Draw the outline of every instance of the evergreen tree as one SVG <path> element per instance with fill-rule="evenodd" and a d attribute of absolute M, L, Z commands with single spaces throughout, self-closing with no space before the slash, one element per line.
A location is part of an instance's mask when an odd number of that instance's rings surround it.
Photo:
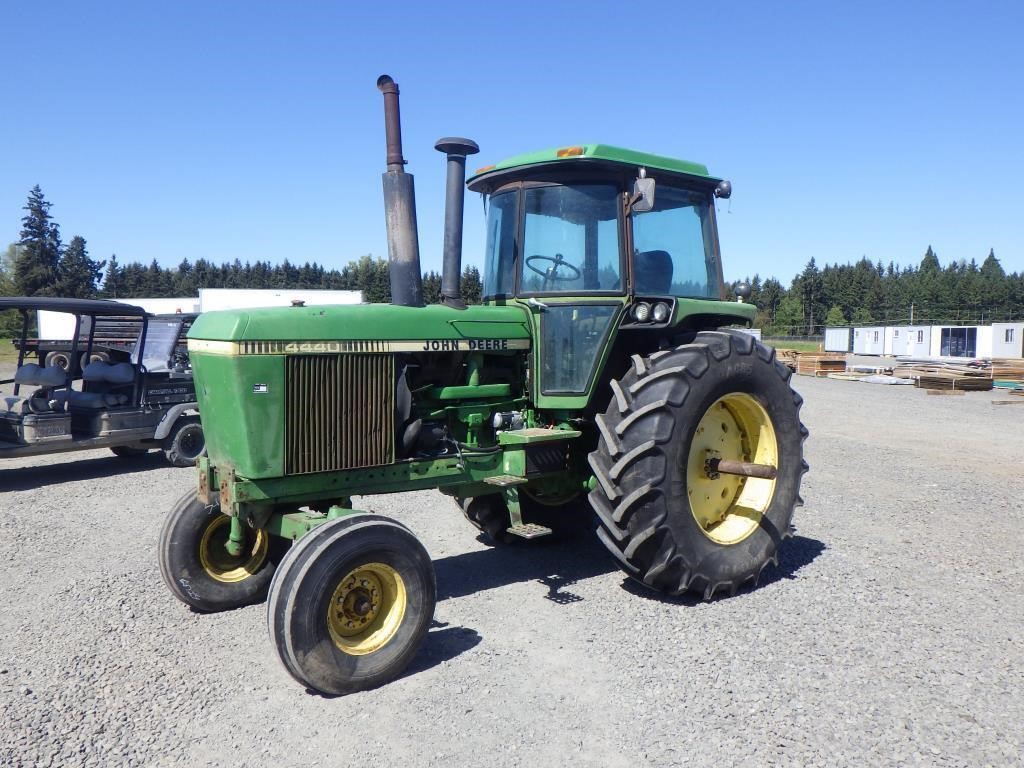
<path fill-rule="evenodd" d="M 773 333 L 781 335 L 803 335 L 806 330 L 806 317 L 803 305 L 798 295 L 787 295 L 781 301 L 772 326 Z"/>
<path fill-rule="evenodd" d="M 470 265 L 465 267 L 462 273 L 461 278 L 460 291 L 462 300 L 468 305 L 480 304 L 482 299 L 482 283 L 480 274 L 478 268 Z"/>
<path fill-rule="evenodd" d="M 121 269 L 117 261 L 116 254 L 112 254 L 111 258 L 107 261 L 107 265 L 100 294 L 103 298 L 116 298 L 120 296 L 125 296 L 122 289 L 122 280 Z"/>
<path fill-rule="evenodd" d="M 23 227 L 20 234 L 19 251 L 15 264 L 14 279 L 16 292 L 26 296 L 43 295 L 55 295 L 57 291 L 58 270 L 62 249 L 59 227 L 52 219 L 50 213 L 51 203 L 46 201 L 40 187 L 36 184 L 30 192 L 27 204 L 23 209 L 28 212 L 22 219 Z"/>
<path fill-rule="evenodd" d="M 440 303 L 441 299 L 441 276 L 435 271 L 431 271 L 424 274 L 422 279 L 423 297 L 425 305 L 430 305 Z"/>
<path fill-rule="evenodd" d="M 840 307 L 835 305 L 830 308 L 825 320 L 825 325 L 828 327 L 834 327 L 845 326 L 847 322 L 845 317 Z"/>
<path fill-rule="evenodd" d="M 854 311 L 851 321 L 853 325 L 861 326 L 873 324 L 874 320 L 869 310 L 863 307 L 860 307 Z"/>
<path fill-rule="evenodd" d="M 97 293 L 97 284 L 103 272 L 106 261 L 97 262 L 89 257 L 86 247 L 86 241 L 81 235 L 75 235 L 63 253 L 59 263 L 58 295 L 70 298 L 94 298 Z"/>

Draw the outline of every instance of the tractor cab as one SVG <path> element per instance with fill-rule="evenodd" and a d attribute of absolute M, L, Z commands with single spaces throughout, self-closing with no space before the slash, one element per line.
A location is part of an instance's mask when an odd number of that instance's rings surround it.
<path fill-rule="evenodd" d="M 733 307 L 724 310 L 718 302 L 725 297 L 715 218 L 715 197 L 729 197 L 730 184 L 712 177 L 703 165 L 597 144 L 525 154 L 479 170 L 468 182 L 469 188 L 485 195 L 487 214 L 483 296 L 489 304 L 517 303 L 529 308 L 536 333 L 539 406 L 576 408 L 588 399 L 596 376 L 618 330 L 647 332 L 632 345 L 635 351 L 646 351 L 679 323 L 680 317 L 730 315 L 722 324 L 740 322 Z"/>

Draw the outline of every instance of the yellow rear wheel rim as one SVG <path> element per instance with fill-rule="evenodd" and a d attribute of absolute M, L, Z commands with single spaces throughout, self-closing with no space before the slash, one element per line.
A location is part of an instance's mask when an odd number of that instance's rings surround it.
<path fill-rule="evenodd" d="M 211 520 L 204 531 L 200 542 L 199 551 L 200 562 L 206 574 L 215 580 L 224 583 L 236 583 L 247 579 L 259 570 L 265 562 L 269 546 L 269 536 L 265 531 L 246 529 L 246 540 L 241 553 L 237 556 L 230 555 L 225 548 L 230 531 L 230 518 L 225 515 L 219 515 Z"/>
<path fill-rule="evenodd" d="M 392 640 L 401 625 L 407 606 L 407 595 L 404 581 L 395 569 L 386 564 L 374 562 L 362 565 L 348 572 L 335 587 L 329 604 L 327 620 L 329 632 L 335 644 L 342 652 L 352 655 L 366 655 L 379 650 Z"/>
<path fill-rule="evenodd" d="M 714 458 L 750 462 L 778 467 L 778 441 L 771 421 L 765 409 L 757 399 L 747 393 L 730 393 L 713 402 L 699 422 L 693 436 L 687 462 L 687 495 L 692 514 L 703 534 L 718 544 L 734 545 L 749 537 L 758 527 L 774 495 L 776 480 L 723 474 L 712 478 L 706 470 L 707 459 Z"/>

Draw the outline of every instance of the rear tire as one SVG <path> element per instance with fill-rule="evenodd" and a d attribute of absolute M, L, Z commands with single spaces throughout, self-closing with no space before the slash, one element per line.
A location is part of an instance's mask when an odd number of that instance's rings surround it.
<path fill-rule="evenodd" d="M 423 546 L 407 528 L 394 520 L 371 514 L 356 514 L 323 524 L 299 540 L 281 564 L 274 579 L 268 600 L 268 630 L 283 665 L 295 679 L 307 687 L 330 694 L 344 694 L 376 687 L 398 677 L 415 655 L 428 629 L 436 601 L 436 584 L 432 561 Z"/>
<path fill-rule="evenodd" d="M 198 458 L 205 453 L 205 439 L 199 417 L 195 416 L 187 416 L 178 418 L 163 444 L 165 457 L 169 463 L 176 467 L 190 467 L 195 465 Z"/>
<path fill-rule="evenodd" d="M 189 491 L 178 500 L 167 516 L 158 540 L 158 561 L 163 579 L 174 596 L 200 612 L 215 612 L 261 602 L 266 598 L 276 566 L 287 550 L 289 542 L 272 536 L 261 530 L 246 529 L 246 540 L 242 555 L 231 557 L 223 546 L 230 528 L 230 519 L 220 511 L 217 493 L 211 494 L 209 505 L 199 501 L 195 491 Z"/>
<path fill-rule="evenodd" d="M 647 586 L 673 595 L 696 590 L 709 599 L 719 590 L 734 593 L 747 582 L 755 584 L 766 566 L 777 561 L 777 548 L 790 533 L 790 524 L 806 465 L 802 457 L 802 444 L 808 433 L 798 418 L 802 399 L 789 385 L 791 371 L 775 360 L 774 351 L 745 334 L 725 331 L 699 332 L 692 343 L 646 357 L 634 356 L 632 368 L 621 380 L 611 382 L 613 397 L 605 414 L 596 418 L 601 438 L 589 460 L 599 483 L 589 496 L 601 526 L 597 535 L 627 573 Z M 707 457 L 771 464 L 778 469 L 774 480 L 707 474 Z"/>
<path fill-rule="evenodd" d="M 66 371 L 70 371 L 72 367 L 70 353 L 59 350 L 52 350 L 46 354 L 44 361 L 44 367 L 59 367 Z"/>

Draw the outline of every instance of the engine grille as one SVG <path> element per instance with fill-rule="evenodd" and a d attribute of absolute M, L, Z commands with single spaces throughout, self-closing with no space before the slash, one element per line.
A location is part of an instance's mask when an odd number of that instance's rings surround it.
<path fill-rule="evenodd" d="M 392 463 L 394 459 L 395 407 L 394 356 L 385 354 L 327 355 L 288 356 L 286 371 L 286 392 L 287 402 L 285 472 L 290 475 L 367 467 Z"/>

